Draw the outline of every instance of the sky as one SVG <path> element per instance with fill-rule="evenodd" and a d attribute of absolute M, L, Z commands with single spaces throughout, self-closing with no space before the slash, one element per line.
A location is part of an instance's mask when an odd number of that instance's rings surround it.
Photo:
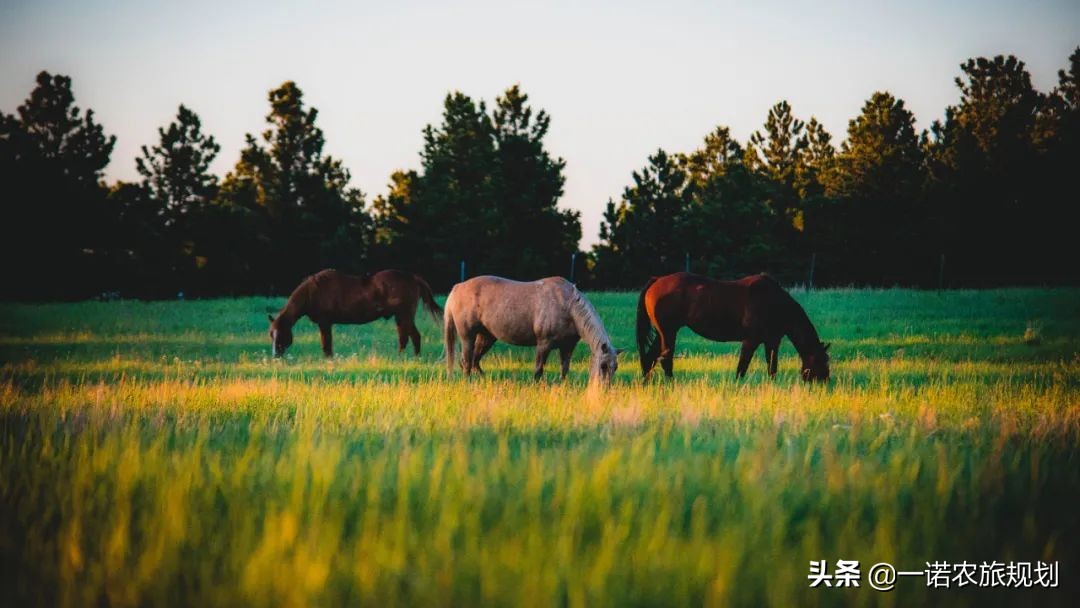
<path fill-rule="evenodd" d="M 157 129 L 173 120 L 180 102 L 197 112 L 223 149 L 211 169 L 222 176 L 235 164 L 246 135 L 264 130 L 268 91 L 287 80 L 295 81 L 318 112 L 328 153 L 342 160 L 369 201 L 386 190 L 389 176 L 396 169 L 418 168 L 423 126 L 440 121 L 444 96 L 454 89 L 489 103 L 512 84 L 520 84 L 534 106 L 551 114 L 548 150 L 566 160 L 566 187 L 560 206 L 582 211 L 583 248 L 595 242 L 606 201 L 618 198 L 651 153 L 692 151 L 715 126 L 728 125 L 741 142 L 762 125 L 771 105 L 786 98 L 799 118 L 818 117 L 838 142 L 867 97 L 884 89 L 905 100 L 924 129 L 959 98 L 954 80 L 967 57 L 1014 54 L 1026 62 L 1037 88 L 1050 91 L 1080 38 L 1080 0 L 909 2 L 838 1 L 714 2 L 686 1 L 455 2 L 205 2 L 0 0 L 0 111 L 13 113 L 33 88 L 35 75 L 42 69 L 71 76 L 78 106 L 91 109 L 117 143 L 105 175 L 109 181 L 136 179 L 135 161 L 141 146 L 156 143 Z"/>

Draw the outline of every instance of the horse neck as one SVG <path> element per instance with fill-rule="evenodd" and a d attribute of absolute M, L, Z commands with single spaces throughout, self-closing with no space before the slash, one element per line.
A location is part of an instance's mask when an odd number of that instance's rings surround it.
<path fill-rule="evenodd" d="M 307 312 L 307 306 L 309 298 L 309 288 L 308 281 L 304 281 L 290 296 L 287 302 L 279 314 L 277 320 L 280 325 L 290 328 Z"/>
<path fill-rule="evenodd" d="M 581 293 L 577 292 L 570 306 L 570 314 L 580 337 L 587 343 L 594 355 L 605 344 L 610 344 L 610 339 L 595 309 Z"/>
<path fill-rule="evenodd" d="M 793 345 L 803 360 L 820 348 L 820 339 L 816 329 L 800 305 L 792 299 L 792 307 L 787 334 Z"/>

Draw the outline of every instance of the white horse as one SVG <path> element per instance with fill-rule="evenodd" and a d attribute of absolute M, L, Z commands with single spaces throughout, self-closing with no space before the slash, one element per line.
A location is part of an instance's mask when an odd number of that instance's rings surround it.
<path fill-rule="evenodd" d="M 614 347 L 594 307 L 573 284 L 559 277 L 551 277 L 531 282 L 520 282 L 493 276 L 479 276 L 455 285 L 447 298 L 444 309 L 444 331 L 448 373 L 452 373 L 456 341 L 459 335 L 462 343 L 461 366 L 467 376 L 475 369 L 481 374 L 480 360 L 497 340 L 519 346 L 536 346 L 535 378 L 539 380 L 543 374 L 543 367 L 550 352 L 557 348 L 561 358 L 561 378 L 567 375 L 573 350 L 579 341 L 584 339 L 591 349 L 590 382 L 599 381 L 610 383 L 617 366 L 617 355 L 622 351 Z"/>

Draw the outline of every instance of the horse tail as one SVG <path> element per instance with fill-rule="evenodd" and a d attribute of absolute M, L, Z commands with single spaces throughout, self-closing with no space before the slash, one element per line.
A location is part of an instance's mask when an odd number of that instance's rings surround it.
<path fill-rule="evenodd" d="M 450 311 L 446 310 L 443 315 L 444 323 L 444 335 L 447 371 L 448 375 L 452 375 L 455 357 L 455 348 L 457 340 L 457 335 L 456 328 L 453 317 Z"/>
<path fill-rule="evenodd" d="M 414 279 L 417 283 L 420 297 L 426 310 L 436 322 L 442 320 L 443 315 L 443 311 L 438 305 L 434 299 L 433 293 L 431 287 L 423 278 L 418 275 L 413 275 Z"/>
<path fill-rule="evenodd" d="M 645 300 L 648 290 L 658 278 L 651 277 L 641 292 L 637 308 L 636 335 L 640 360 L 643 376 L 647 376 L 655 364 L 660 355 L 660 346 L 656 329 L 654 328 L 647 312 Z"/>

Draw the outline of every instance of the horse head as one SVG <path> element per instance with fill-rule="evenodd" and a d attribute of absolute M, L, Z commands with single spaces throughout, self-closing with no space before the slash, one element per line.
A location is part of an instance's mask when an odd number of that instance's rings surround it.
<path fill-rule="evenodd" d="M 830 374 L 828 349 L 832 345 L 829 343 L 823 343 L 819 341 L 816 349 L 811 353 L 803 357 L 801 375 L 803 380 L 809 382 L 813 381 L 820 382 L 828 382 Z"/>
<path fill-rule="evenodd" d="M 590 373 L 590 378 L 597 378 L 606 385 L 610 385 L 618 366 L 618 356 L 625 351 L 605 342 L 601 344 L 600 348 L 593 353 L 591 368 Z"/>
<path fill-rule="evenodd" d="M 270 326 L 269 333 L 272 347 L 271 352 L 273 357 L 277 358 L 282 356 L 293 341 L 292 327 L 285 323 L 280 322 L 280 316 L 277 320 L 273 316 L 268 315 Z"/>

